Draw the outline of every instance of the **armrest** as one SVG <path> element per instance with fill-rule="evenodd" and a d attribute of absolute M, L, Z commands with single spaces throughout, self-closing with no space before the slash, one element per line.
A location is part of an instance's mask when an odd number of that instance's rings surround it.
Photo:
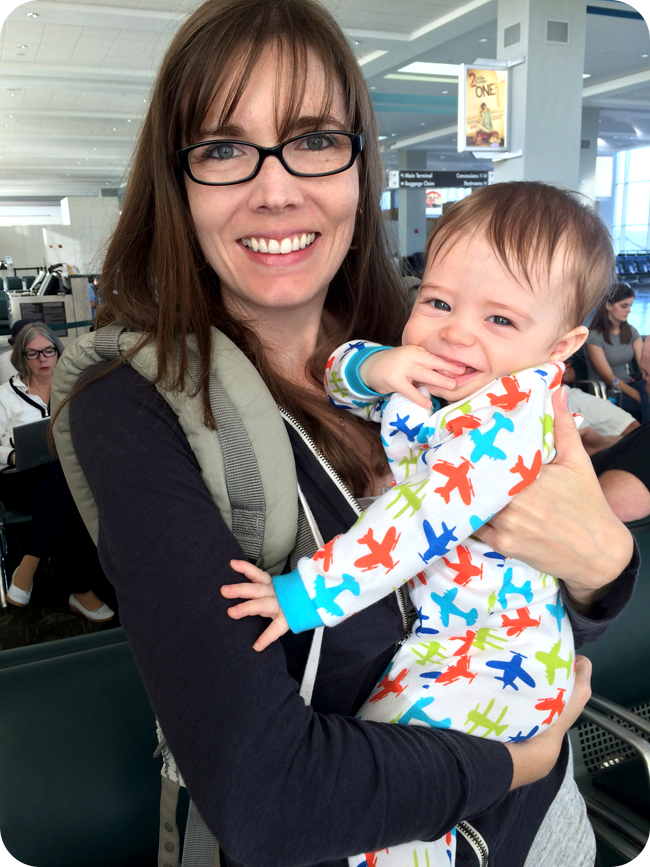
<path fill-rule="evenodd" d="M 650 721 L 636 714 L 624 707 L 603 697 L 593 694 L 587 706 L 593 706 L 600 710 L 613 715 L 633 726 L 650 737 Z"/>
<path fill-rule="evenodd" d="M 582 715 L 585 719 L 603 729 L 616 737 L 635 751 L 643 761 L 650 782 L 650 745 L 646 741 L 623 726 L 618 722 L 609 718 L 594 710 L 589 705 L 591 702 L 583 709 Z M 635 721 L 634 725 L 638 725 Z"/>
<path fill-rule="evenodd" d="M 607 388 L 604 382 L 599 380 L 581 380 L 572 382 L 570 387 L 575 387 L 603 399 L 607 399 Z"/>

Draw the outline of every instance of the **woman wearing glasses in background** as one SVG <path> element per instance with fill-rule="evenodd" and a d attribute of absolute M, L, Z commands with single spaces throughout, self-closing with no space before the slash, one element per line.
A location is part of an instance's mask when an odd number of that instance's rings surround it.
<path fill-rule="evenodd" d="M 113 618 L 115 612 L 100 600 L 92 590 L 75 588 L 88 588 L 89 577 L 101 575 L 96 553 L 74 503 L 58 461 L 16 473 L 0 472 L 0 502 L 7 508 L 33 514 L 29 537 L 22 560 L 14 572 L 6 598 L 13 606 L 24 607 L 30 602 L 35 572 L 41 560 L 48 556 L 55 541 L 64 543 L 68 582 L 75 590 L 68 599 L 71 610 L 95 622 L 104 622 Z M 6 471 L 16 466 L 16 455 L 13 445 L 13 428 L 49 417 L 51 384 L 56 365 L 63 348 L 57 336 L 43 323 L 34 322 L 25 324 L 15 339 L 10 361 L 18 373 L 0 387 L 0 464 Z"/>

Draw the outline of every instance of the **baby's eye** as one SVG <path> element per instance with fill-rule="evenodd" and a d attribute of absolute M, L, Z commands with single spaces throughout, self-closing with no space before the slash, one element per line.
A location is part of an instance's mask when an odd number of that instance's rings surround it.
<path fill-rule="evenodd" d="M 440 310 L 449 311 L 452 309 L 447 303 L 440 299 L 435 299 L 429 302 L 433 307 Z"/>
<path fill-rule="evenodd" d="M 505 317 L 497 315 L 493 315 L 495 316 L 490 317 L 489 321 L 491 321 L 500 326 L 513 326 L 513 324 L 510 320 Z"/>

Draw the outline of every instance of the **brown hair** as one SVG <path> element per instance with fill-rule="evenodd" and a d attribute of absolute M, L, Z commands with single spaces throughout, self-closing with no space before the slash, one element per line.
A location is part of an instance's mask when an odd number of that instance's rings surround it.
<path fill-rule="evenodd" d="M 341 86 L 348 130 L 364 135 L 364 147 L 357 160 L 361 190 L 353 244 L 329 287 L 325 307 L 336 323 L 308 361 L 309 376 L 320 386 L 330 350 L 355 336 L 389 344 L 397 343 L 408 312 L 406 298 L 390 260 L 380 204 L 383 174 L 378 149 L 376 123 L 365 81 L 349 43 L 330 14 L 313 0 L 209 0 L 185 21 L 174 38 L 161 66 L 136 149 L 121 216 L 107 251 L 102 276 L 102 305 L 97 314 L 98 326 L 119 319 L 157 344 L 159 377 L 178 390 L 186 387 L 187 355 L 186 334 L 195 334 L 200 358 L 200 391 L 203 395 L 206 425 L 216 427 L 209 403 L 210 325 L 215 325 L 234 341 L 259 370 L 274 398 L 302 424 L 356 494 L 360 494 L 370 481 L 367 460 L 357 455 L 341 437 L 336 410 L 322 398 L 282 377 L 267 361 L 265 349 L 251 327 L 227 311 L 221 297 L 219 278 L 207 263 L 195 235 L 176 150 L 195 142 L 217 91 L 236 67 L 237 73 L 226 97 L 220 120 L 223 124 L 232 116 L 262 53 L 270 45 L 277 48 L 281 66 L 277 78 L 278 97 L 282 95 L 283 82 L 292 81 L 291 95 L 282 116 L 276 112 L 278 142 L 291 134 L 302 105 L 310 52 L 320 57 L 325 73 L 325 102 L 320 113 L 326 118 L 334 91 Z M 370 441 L 375 465 L 385 466 L 375 427 L 350 418 L 345 425 L 353 425 Z"/>
<path fill-rule="evenodd" d="M 517 280 L 521 274 L 531 286 L 531 278 L 548 279 L 555 256 L 559 253 L 563 256 L 563 297 L 566 321 L 570 327 L 580 325 L 611 285 L 615 272 L 615 259 L 610 235 L 606 227 L 591 207 L 581 202 L 576 194 L 541 182 L 522 181 L 500 183 L 480 188 L 453 206 L 439 220 L 425 247 L 425 257 L 431 255 L 430 264 L 463 234 L 481 232 L 506 268 Z"/>
<path fill-rule="evenodd" d="M 605 342 L 611 345 L 610 333 L 611 329 L 611 324 L 608 313 L 607 304 L 614 304 L 629 298 L 636 298 L 636 293 L 626 282 L 618 282 L 612 286 L 610 290 L 599 306 L 594 316 L 590 325 L 590 330 L 594 330 L 600 332 L 603 336 Z M 620 343 L 624 343 L 628 344 L 632 342 L 632 332 L 631 327 L 627 321 L 620 323 Z"/>
<path fill-rule="evenodd" d="M 56 348 L 58 358 L 63 353 L 63 347 L 58 337 L 45 324 L 38 322 L 28 322 L 20 331 L 16 336 L 11 356 L 11 363 L 17 371 L 20 377 L 22 378 L 30 375 L 30 369 L 25 358 L 24 353 L 29 343 L 39 335 L 44 337 Z"/>

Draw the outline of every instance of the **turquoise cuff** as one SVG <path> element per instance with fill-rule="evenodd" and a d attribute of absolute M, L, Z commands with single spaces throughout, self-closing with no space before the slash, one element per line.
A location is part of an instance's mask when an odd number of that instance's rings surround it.
<path fill-rule="evenodd" d="M 291 571 L 293 572 L 273 577 L 273 583 L 279 603 L 288 622 L 290 628 L 293 633 L 298 633 L 314 629 L 324 625 L 322 620 L 306 590 L 298 570 Z"/>
<path fill-rule="evenodd" d="M 386 397 L 391 394 L 379 394 L 364 384 L 359 375 L 359 368 L 364 361 L 371 355 L 392 348 L 387 346 L 372 346 L 358 350 L 351 355 L 350 359 L 345 365 L 343 373 L 348 386 L 357 394 L 363 397 L 376 398 Z"/>

